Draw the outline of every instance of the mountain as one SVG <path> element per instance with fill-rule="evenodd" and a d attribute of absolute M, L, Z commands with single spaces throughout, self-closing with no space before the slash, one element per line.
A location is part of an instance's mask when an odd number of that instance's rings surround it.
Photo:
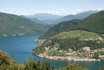
<path fill-rule="evenodd" d="M 38 13 L 38 14 L 27 16 L 25 17 L 32 18 L 36 18 L 42 21 L 45 20 L 55 20 L 60 18 L 61 16 L 49 14 L 47 13 Z"/>
<path fill-rule="evenodd" d="M 0 13 L 0 36 L 5 35 L 18 35 L 31 34 L 35 34 L 39 33 L 37 34 L 45 32 L 49 27 L 50 26 L 44 25 L 43 25 L 33 22 L 30 20 L 24 17 L 19 16 L 10 14 L 2 13 Z"/>
<path fill-rule="evenodd" d="M 59 22 L 68 21 L 74 19 L 83 19 L 95 13 L 97 13 L 97 11 L 84 11 L 86 12 L 82 12 L 75 15 L 68 15 L 63 17 L 58 20 Z"/>
<path fill-rule="evenodd" d="M 30 20 L 36 23 L 43 24 L 43 22 L 36 18 L 29 18 Z"/>
<path fill-rule="evenodd" d="M 56 20 L 40 20 L 36 18 L 27 18 L 34 22 L 45 25 L 55 25 L 56 24 Z"/>
<path fill-rule="evenodd" d="M 67 21 L 75 19 L 82 19 L 87 17 L 91 15 L 92 14 L 97 13 L 97 11 L 84 11 L 86 12 L 82 12 L 75 15 L 73 15 L 61 16 L 55 15 L 44 13 L 37 14 L 30 16 L 25 16 L 28 18 L 32 19 L 32 21 L 37 21 L 34 19 L 37 19 L 43 23 L 41 24 L 56 24 Z"/>
<path fill-rule="evenodd" d="M 84 22 L 81 23 L 76 26 L 75 29 L 81 30 L 85 30 L 89 31 L 103 34 L 104 32 L 104 11 L 101 11 L 101 12 L 94 14 L 84 19 Z"/>
<path fill-rule="evenodd" d="M 65 32 L 73 29 L 75 29 L 73 28 L 81 22 L 83 21 L 81 20 L 70 20 L 72 21 L 68 21 L 60 23 L 56 25 L 55 25 L 49 29 L 47 30 L 49 31 L 45 32 L 41 37 L 40 35 L 40 38 L 44 38 L 42 39 L 47 38 L 51 36 L 52 36 L 61 32 Z"/>
<path fill-rule="evenodd" d="M 47 20 L 43 20 L 42 22 L 45 24 L 53 24 L 53 25 L 57 24 L 57 19 L 51 19 Z"/>
<path fill-rule="evenodd" d="M 104 56 L 104 50 L 101 49 L 104 49 L 104 19 L 103 21 L 104 17 L 104 11 L 100 11 L 100 12 L 93 14 L 90 16 L 86 18 L 78 20 L 74 20 L 63 22 L 54 26 L 51 28 L 42 36 L 40 38 L 38 41 L 40 44 L 37 48 L 33 49 L 32 53 L 40 57 L 51 59 L 69 60 L 80 61 L 100 61 L 104 60 L 103 54 Z"/>
<path fill-rule="evenodd" d="M 39 23 L 42 24 L 56 24 L 58 19 L 62 17 L 63 16 L 54 15 L 46 13 L 41 13 L 33 15 L 29 16 L 25 16 L 34 22 L 37 22 L 37 19 Z"/>
<path fill-rule="evenodd" d="M 94 58 L 95 59 L 103 60 L 102 56 L 101 58 L 100 55 L 104 55 L 104 54 L 99 54 L 101 53 L 104 52 L 104 50 L 102 50 L 104 47 L 104 38 L 102 38 L 103 34 L 102 36 L 98 34 L 93 32 L 82 30 L 73 30 L 66 32 L 62 32 L 58 34 L 54 35 L 47 39 L 43 41 L 44 42 L 40 44 L 37 48 L 33 49 L 32 53 L 40 57 L 51 59 L 55 59 L 56 58 L 62 60 L 64 60 L 63 58 L 67 57 L 66 58 L 65 60 L 68 60 L 68 59 L 78 61 L 87 61 L 85 60 L 90 61 L 88 60 L 93 59 L 91 60 L 92 62 Z M 97 53 L 100 53 L 98 54 L 97 55 L 96 57 L 96 52 Z M 100 50 L 98 51 L 95 50 Z M 40 41 L 41 43 L 41 40 Z"/>
<path fill-rule="evenodd" d="M 64 22 L 58 24 L 50 28 L 47 32 L 43 34 L 40 38 L 47 38 L 58 33 L 63 32 L 69 31 L 72 30 L 85 30 L 93 32 L 102 33 L 104 33 L 103 29 L 104 31 L 104 26 L 103 28 L 104 24 L 104 19 L 103 21 L 104 17 L 104 11 L 101 11 L 101 12 L 93 14 L 90 16 L 84 19 L 79 19 L 81 20 L 78 19 Z"/>

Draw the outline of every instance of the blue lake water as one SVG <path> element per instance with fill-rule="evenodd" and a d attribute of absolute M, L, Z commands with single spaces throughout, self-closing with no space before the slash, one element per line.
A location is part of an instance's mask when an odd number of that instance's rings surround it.
<path fill-rule="evenodd" d="M 31 58 L 42 61 L 46 60 L 50 62 L 51 66 L 55 66 L 56 68 L 63 67 L 64 67 L 71 63 L 75 63 L 79 64 L 83 66 L 85 66 L 89 68 L 91 69 L 89 70 L 95 70 L 99 67 L 103 67 L 104 66 L 104 62 L 103 61 L 95 62 L 87 62 L 83 61 L 85 62 L 81 62 L 67 61 L 54 60 L 44 59 L 43 59 L 33 55 L 32 53 L 31 55 L 31 50 L 39 45 L 33 40 L 35 40 L 41 35 L 26 35 L 24 36 L 14 36 L 4 37 L 0 37 L 0 50 L 7 52 L 11 58 L 15 60 L 19 63 L 22 63 L 22 65 L 25 61 L 26 60 L 30 58 Z"/>

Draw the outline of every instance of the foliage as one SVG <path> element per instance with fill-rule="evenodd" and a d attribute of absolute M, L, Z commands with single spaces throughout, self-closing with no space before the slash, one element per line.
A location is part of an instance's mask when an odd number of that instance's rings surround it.
<path fill-rule="evenodd" d="M 77 64 L 73 63 L 74 64 L 69 64 L 68 67 L 66 67 L 58 69 L 59 70 L 88 70 L 88 68 L 81 66 Z"/>
<path fill-rule="evenodd" d="M 18 70 L 19 67 L 18 63 L 17 63 L 13 60 L 11 60 L 11 59 L 8 55 L 7 53 L 0 51 L 0 70 Z"/>
<path fill-rule="evenodd" d="M 33 22 L 30 20 L 24 17 L 13 15 L 12 14 L 0 13 L 0 36 L 5 35 L 10 35 L 17 34 L 15 35 L 24 34 L 31 34 L 42 33 L 46 31 L 50 26 L 48 25 L 43 25 Z"/>
<path fill-rule="evenodd" d="M 87 58 L 89 56 L 83 55 L 78 55 L 78 57 L 83 58 Z"/>
<path fill-rule="evenodd" d="M 39 61 L 31 60 L 26 61 L 25 64 L 19 64 L 10 58 L 7 53 L 0 51 L 0 70 L 54 70 L 54 67 L 50 67 L 50 64 L 48 62 L 44 62 L 40 63 Z"/>
<path fill-rule="evenodd" d="M 24 65 L 26 67 L 23 69 L 28 70 L 51 70 L 52 69 L 53 70 L 53 68 L 51 68 L 48 62 L 44 62 L 40 63 L 39 61 L 29 60 L 27 61 L 26 61 Z"/>
<path fill-rule="evenodd" d="M 43 46 L 39 46 L 41 47 L 36 47 L 36 48 L 32 50 L 32 53 L 35 55 L 42 53 L 44 53 L 45 50 Z"/>
<path fill-rule="evenodd" d="M 75 30 L 83 30 L 92 32 L 100 34 L 100 33 L 104 33 L 104 26 L 103 28 L 104 24 L 104 19 L 103 21 L 104 17 L 104 11 L 100 11 L 102 12 L 96 13 L 84 19 L 80 20 L 73 20 L 60 23 L 52 27 L 45 33 L 39 38 L 41 39 L 48 38 L 59 33 L 64 32 Z"/>
<path fill-rule="evenodd" d="M 98 70 L 104 70 L 104 68 L 98 68 Z"/>
<path fill-rule="evenodd" d="M 55 68 L 50 66 L 50 65 L 48 62 L 44 62 L 40 63 L 40 61 L 30 60 L 26 61 L 25 64 L 19 64 L 10 58 L 7 53 L 0 51 L 0 70 L 55 70 Z M 70 69 L 73 70 L 77 70 L 75 69 L 82 70 L 89 70 L 87 68 L 80 66 L 76 64 L 69 64 L 69 66 L 67 67 L 65 67 L 65 70 L 67 70 L 67 69 L 70 70 Z M 57 70 L 63 70 L 61 68 Z"/>
<path fill-rule="evenodd" d="M 98 59 L 99 59 L 99 54 L 98 53 L 94 53 L 94 54 L 93 58 Z"/>
<path fill-rule="evenodd" d="M 76 26 L 75 29 L 81 30 L 85 30 L 98 33 L 104 33 L 104 11 L 101 11 L 101 12 L 94 14 L 88 17 L 83 20 L 84 22 L 81 23 Z"/>
<path fill-rule="evenodd" d="M 100 52 L 100 55 L 104 55 L 104 52 Z"/>

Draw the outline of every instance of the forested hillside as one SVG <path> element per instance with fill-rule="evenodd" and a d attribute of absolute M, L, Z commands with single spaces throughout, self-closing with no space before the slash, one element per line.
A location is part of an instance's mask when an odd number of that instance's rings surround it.
<path fill-rule="evenodd" d="M 85 30 L 98 33 L 104 33 L 104 11 L 101 11 L 101 12 L 94 14 L 84 19 L 84 22 L 81 23 L 76 26 L 75 29 L 84 30 Z"/>
<path fill-rule="evenodd" d="M 73 30 L 75 26 L 82 22 L 82 20 L 78 20 L 76 19 L 74 20 L 68 21 L 60 23 L 56 25 L 55 25 L 49 29 L 46 33 L 45 33 L 39 38 L 44 38 L 42 39 L 47 38 L 53 35 L 57 34 L 61 32 L 66 32 L 70 30 Z"/>
<path fill-rule="evenodd" d="M 24 17 L 13 15 L 12 14 L 0 13 L 0 36 L 5 35 L 18 35 L 31 34 L 37 34 L 45 32 L 49 27 L 50 26 L 38 24 L 34 22 L 33 22 L 28 19 Z"/>
<path fill-rule="evenodd" d="M 40 38 L 47 38 L 58 33 L 63 32 L 69 31 L 72 30 L 84 30 L 98 33 L 104 33 L 104 11 L 101 11 L 101 12 L 94 14 L 84 19 L 80 20 L 73 20 L 60 23 L 50 28 L 47 32 L 43 34 Z"/>

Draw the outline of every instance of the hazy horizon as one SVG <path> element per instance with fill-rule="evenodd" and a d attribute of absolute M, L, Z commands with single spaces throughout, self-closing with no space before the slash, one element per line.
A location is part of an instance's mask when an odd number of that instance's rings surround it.
<path fill-rule="evenodd" d="M 104 0 L 85 0 L 87 1 L 83 0 L 76 0 L 78 1 L 72 0 L 60 0 L 62 1 L 58 0 L 43 0 L 45 1 L 39 0 L 0 0 L 0 12 L 8 13 L 18 15 L 31 15 L 39 13 L 45 13 L 57 15 L 64 15 L 62 16 L 70 14 L 75 14 L 85 11 L 93 10 L 97 10 L 99 11 L 104 9 Z"/>

